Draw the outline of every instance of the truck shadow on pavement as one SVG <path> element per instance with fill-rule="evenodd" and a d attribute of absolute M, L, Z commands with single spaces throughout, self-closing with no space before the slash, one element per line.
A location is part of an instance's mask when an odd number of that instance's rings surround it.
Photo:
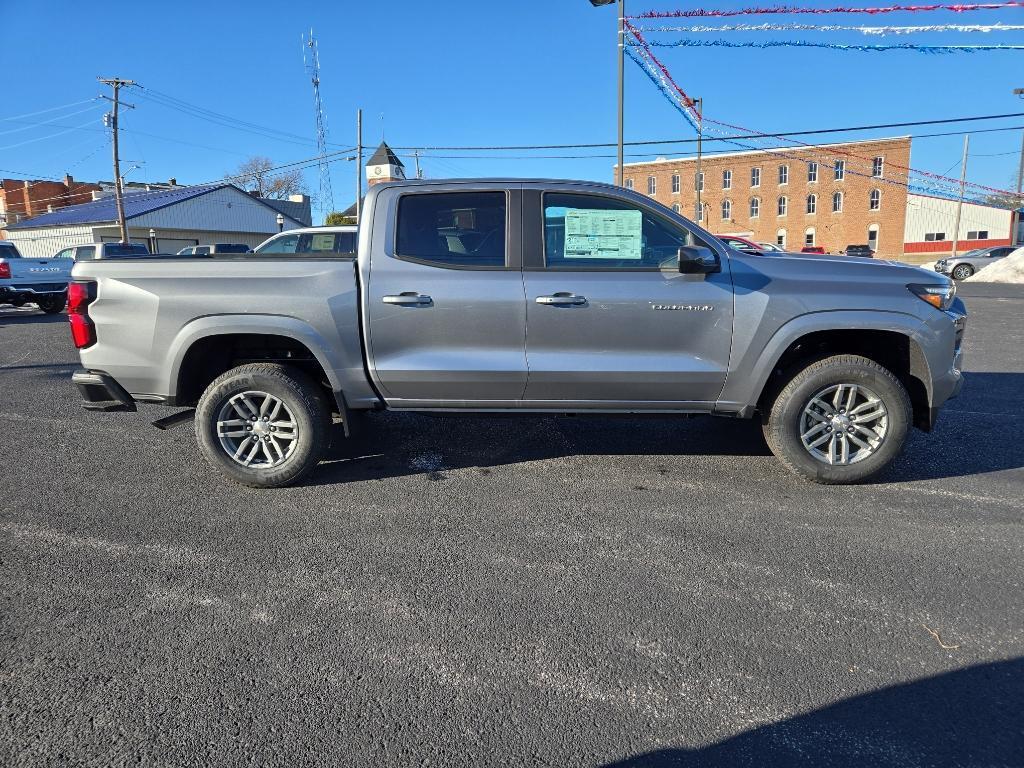
<path fill-rule="evenodd" d="M 407 413 L 372 413 L 359 418 L 365 422 L 355 437 L 345 440 L 339 428 L 321 466 L 304 482 L 314 485 L 329 484 L 422 474 L 433 480 L 443 479 L 444 471 L 477 467 L 485 474 L 491 467 L 579 455 L 636 455 L 664 457 L 666 473 L 674 470 L 673 458 L 695 456 L 770 457 L 758 422 L 707 417 L 565 417 L 543 416 L 435 416 Z M 903 453 L 874 481 L 880 483 L 949 478 L 1024 467 L 1024 441 L 1002 441 L 1008 420 L 1024 428 L 1024 408 L 1018 394 L 1024 390 L 1024 373 L 968 373 L 963 393 L 945 407 L 935 430 L 928 435 L 913 430 Z"/>
<path fill-rule="evenodd" d="M 928 766 L 947 768 L 966 766 L 1019 766 L 1024 764 L 1024 733 L 1020 719 L 1024 706 L 1024 659 L 1016 659 L 978 665 L 858 696 L 784 721 L 764 725 L 724 741 L 699 749 L 662 749 L 608 764 L 605 768 L 713 768 L 719 766 L 797 767 Z"/>
<path fill-rule="evenodd" d="M 6 325 L 68 323 L 68 318 L 65 312 L 54 314 L 47 314 L 41 311 L 23 310 L 0 310 L 0 328 Z"/>

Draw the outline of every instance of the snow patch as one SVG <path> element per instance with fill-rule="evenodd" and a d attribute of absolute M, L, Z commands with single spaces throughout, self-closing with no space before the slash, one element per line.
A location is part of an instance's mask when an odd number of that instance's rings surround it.
<path fill-rule="evenodd" d="M 967 279 L 967 281 L 980 282 L 1024 284 L 1024 248 L 1018 248 L 1009 255 L 983 268 Z"/>

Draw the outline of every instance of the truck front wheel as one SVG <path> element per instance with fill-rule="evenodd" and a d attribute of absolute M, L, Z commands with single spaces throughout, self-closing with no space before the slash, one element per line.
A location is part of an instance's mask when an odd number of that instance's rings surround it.
<path fill-rule="evenodd" d="M 292 484 L 315 467 L 329 441 L 330 410 L 320 387 L 304 372 L 292 366 L 258 363 L 239 366 L 228 371 L 211 383 L 199 400 L 195 420 L 196 436 L 205 458 L 227 477 L 245 486 L 259 488 L 281 487 Z"/>
<path fill-rule="evenodd" d="M 911 404 L 906 389 L 892 372 L 870 359 L 852 355 L 838 355 L 814 362 L 795 375 L 775 398 L 764 424 L 765 437 L 773 453 L 794 473 L 814 482 L 826 484 L 847 484 L 861 482 L 883 469 L 901 450 L 912 420 Z"/>

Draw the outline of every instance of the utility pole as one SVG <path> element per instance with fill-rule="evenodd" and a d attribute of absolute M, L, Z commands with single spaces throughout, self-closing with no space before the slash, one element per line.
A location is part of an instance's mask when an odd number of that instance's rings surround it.
<path fill-rule="evenodd" d="M 959 238 L 959 230 L 962 214 L 962 210 L 964 199 L 970 134 L 964 134 L 964 142 L 959 189 L 959 198 L 956 213 L 951 256 L 956 257 Z"/>
<path fill-rule="evenodd" d="M 1018 232 L 1020 228 L 1021 218 L 1020 210 L 1024 205 L 1024 197 L 1022 197 L 1022 190 L 1024 190 L 1024 134 L 1022 132 L 1020 157 L 1018 171 L 1016 192 L 1017 194 L 1014 203 L 1014 209 L 1011 216 L 1011 244 L 1019 245 L 1021 241 L 1018 236 Z M 1024 99 L 1024 88 L 1017 88 L 1012 92 L 1019 97 Z"/>
<path fill-rule="evenodd" d="M 696 192 L 696 209 L 699 221 L 703 221 L 701 204 L 702 192 L 702 98 L 696 98 L 697 118 L 697 145 L 696 178 L 695 182 Z M 703 222 L 705 226 L 709 226 L 707 222 Z"/>
<path fill-rule="evenodd" d="M 417 148 L 414 153 L 416 172 L 415 179 L 423 179 L 423 174 L 420 165 L 420 154 Z"/>
<path fill-rule="evenodd" d="M 113 93 L 113 98 L 103 96 L 113 103 L 110 119 L 110 125 L 112 132 L 113 169 L 115 185 L 115 199 L 122 243 L 128 243 L 129 241 L 124 209 L 122 179 L 119 168 L 119 143 L 118 139 L 119 125 L 119 91 L 121 87 L 135 85 L 134 81 L 117 78 L 98 78 L 99 82 L 112 87 Z M 124 107 L 135 108 L 131 104 L 124 103 Z"/>
<path fill-rule="evenodd" d="M 361 218 L 362 196 L 363 153 L 362 132 L 362 109 L 357 109 L 357 187 L 356 210 L 356 224 L 359 225 Z"/>
<path fill-rule="evenodd" d="M 1024 134 L 1022 132 L 1020 157 L 1017 180 L 1016 191 L 1016 197 L 1013 214 L 1011 218 L 1013 228 L 1011 232 L 1011 242 L 1016 245 L 1019 245 L 1021 241 L 1018 236 L 1018 232 L 1020 228 L 1021 216 L 1020 210 L 1024 205 L 1024 196 L 1021 195 L 1024 190 Z"/>

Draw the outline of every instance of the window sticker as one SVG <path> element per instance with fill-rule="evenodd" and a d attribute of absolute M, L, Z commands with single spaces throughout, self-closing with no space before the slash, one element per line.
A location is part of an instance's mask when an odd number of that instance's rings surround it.
<path fill-rule="evenodd" d="M 642 212 L 638 210 L 612 210 L 567 208 L 565 215 L 565 240 L 564 255 L 565 259 L 576 258 L 624 260 L 642 260 Z"/>
<path fill-rule="evenodd" d="M 335 235 L 331 233 L 329 234 L 314 234 L 312 237 L 311 250 L 314 252 L 320 252 L 324 251 L 328 252 L 333 251 L 334 247 Z"/>

